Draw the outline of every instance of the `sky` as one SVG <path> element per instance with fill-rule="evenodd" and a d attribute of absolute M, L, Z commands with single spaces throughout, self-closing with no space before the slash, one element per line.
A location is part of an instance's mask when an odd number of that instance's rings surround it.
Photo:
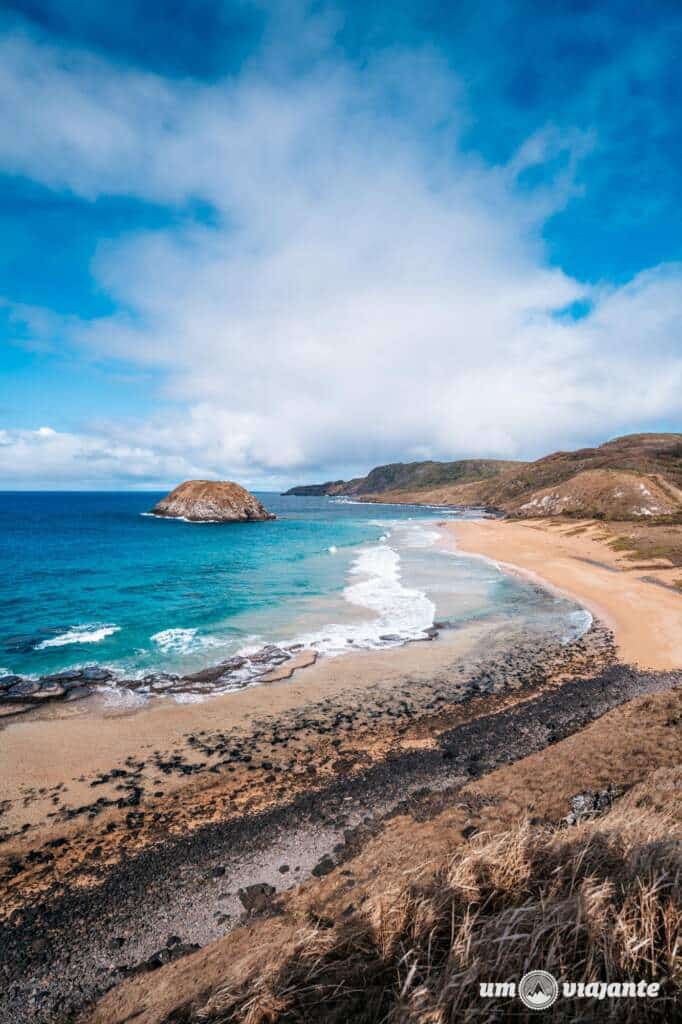
<path fill-rule="evenodd" d="M 470 457 L 531 458 L 636 431 L 682 430 L 682 9 L 677 0 L 478 0 L 309 3 L 290 0 L 116 0 L 3 0 L 0 17 L 0 489 L 163 489 L 190 477 L 234 479 L 257 490 L 357 475 L 383 462 Z"/>

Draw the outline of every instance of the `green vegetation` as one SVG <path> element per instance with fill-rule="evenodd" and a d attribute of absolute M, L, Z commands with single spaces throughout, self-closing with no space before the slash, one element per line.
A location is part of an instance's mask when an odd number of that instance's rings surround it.
<path fill-rule="evenodd" d="M 490 479 L 507 470 L 523 466 L 524 463 L 490 459 L 469 459 L 450 462 L 430 461 L 388 464 L 374 468 L 364 477 L 346 481 L 329 481 L 322 484 L 300 485 L 292 488 L 285 494 L 302 496 L 329 495 L 361 495 L 379 494 L 395 491 L 420 491 L 451 484 L 461 484 Z"/>

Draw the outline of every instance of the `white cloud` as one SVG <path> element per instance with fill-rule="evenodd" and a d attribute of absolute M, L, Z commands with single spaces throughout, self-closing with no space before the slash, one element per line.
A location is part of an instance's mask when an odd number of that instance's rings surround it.
<path fill-rule="evenodd" d="M 528 141 L 506 168 L 488 167 L 458 146 L 466 111 L 461 86 L 433 52 L 387 53 L 362 69 L 327 51 L 307 74 L 273 72 L 271 61 L 249 64 L 238 78 L 209 85 L 172 81 L 108 65 L 85 54 L 65 54 L 14 35 L 0 46 L 0 96 L 4 97 L 0 166 L 91 200 L 103 194 L 128 194 L 171 205 L 202 198 L 217 209 L 220 227 L 176 227 L 102 244 L 93 265 L 94 278 L 119 304 L 119 314 L 88 324 L 23 312 L 38 345 L 59 334 L 90 355 L 157 368 L 161 392 L 183 410 L 169 422 L 141 414 L 139 423 L 100 423 L 95 436 L 17 434 L 1 448 L 3 478 L 82 480 L 84 458 L 92 479 L 171 479 L 191 475 L 230 475 L 254 483 L 358 469 L 389 459 L 488 454 L 524 456 L 599 438 L 680 414 L 682 270 L 658 267 L 621 288 L 591 289 L 546 264 L 541 238 L 544 219 L 564 201 L 572 185 L 565 169 L 553 185 L 523 196 L 514 187 L 516 174 L 567 149 L 578 159 L 587 137 L 560 133 L 554 127 Z M 579 298 L 593 302 L 590 314 L 577 322 L 554 314 Z"/>
<path fill-rule="evenodd" d="M 165 453 L 161 450 L 118 442 L 105 435 L 81 435 L 57 431 L 49 427 L 42 427 L 35 430 L 0 430 L 0 478 L 6 488 L 67 488 L 71 484 L 96 489 L 104 489 L 113 482 L 124 487 L 143 487 L 153 484 L 163 487 L 168 482 L 179 478 L 213 476 L 212 472 L 184 457 Z"/>

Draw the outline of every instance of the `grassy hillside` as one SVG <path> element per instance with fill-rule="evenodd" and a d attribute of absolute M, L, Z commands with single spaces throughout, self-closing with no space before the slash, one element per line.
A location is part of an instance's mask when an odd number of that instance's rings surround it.
<path fill-rule="evenodd" d="M 682 910 L 679 881 L 682 826 L 682 772 L 676 728 L 682 709 L 680 689 L 635 699 L 599 718 L 591 726 L 534 754 L 442 795 L 429 811 L 404 809 L 328 874 L 281 894 L 276 909 L 249 918 L 217 942 L 160 970 L 134 975 L 107 994 L 87 1018 L 88 1024 L 318 1024 L 443 1024 L 447 1021 L 533 1021 L 540 1018 L 515 999 L 496 999 L 482 1017 L 479 983 L 517 978 L 537 964 L 562 978 L 586 982 L 636 979 L 661 983 L 658 999 L 562 1000 L 547 1020 L 640 1022 L 673 1020 L 682 980 L 679 945 Z M 576 791 L 600 789 L 613 780 L 623 793 L 604 814 L 567 827 L 561 822 Z"/>
<path fill-rule="evenodd" d="M 639 434 L 615 439 L 595 448 L 580 449 L 574 452 L 557 452 L 503 474 L 489 487 L 481 487 L 479 498 L 506 510 L 523 514 L 542 514 L 529 505 L 535 497 L 543 498 L 553 489 L 564 488 L 558 496 L 570 496 L 565 487 L 569 481 L 578 481 L 574 488 L 576 507 L 562 510 L 577 513 L 594 505 L 597 512 L 624 511 L 616 508 L 620 490 L 630 489 L 636 477 L 649 478 L 650 484 L 642 478 L 639 482 L 652 494 L 639 490 L 644 500 L 637 501 L 632 497 L 631 506 L 652 509 L 639 514 L 667 514 L 682 504 L 682 434 Z M 585 492 L 581 495 L 577 494 L 582 485 Z"/>
<path fill-rule="evenodd" d="M 638 434 L 615 439 L 597 447 L 550 454 L 531 463 L 490 460 L 465 460 L 449 463 L 429 462 L 393 465 L 378 467 L 359 480 L 322 485 L 314 493 L 353 495 L 366 500 L 494 507 L 510 515 L 523 518 L 558 515 L 615 520 L 659 520 L 682 514 L 682 434 Z M 291 493 L 304 493 L 303 489 L 294 488 Z"/>
<path fill-rule="evenodd" d="M 418 491 L 449 485 L 488 480 L 503 472 L 526 464 L 505 460 L 483 459 L 469 459 L 450 462 L 430 461 L 388 464 L 374 468 L 364 477 L 346 481 L 330 481 L 321 484 L 295 486 L 285 493 L 289 495 L 308 496 L 331 495 L 365 496 L 405 490 Z"/>

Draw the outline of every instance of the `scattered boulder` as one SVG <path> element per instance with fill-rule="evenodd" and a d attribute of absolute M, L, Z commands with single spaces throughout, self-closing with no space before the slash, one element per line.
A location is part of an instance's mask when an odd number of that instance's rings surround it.
<path fill-rule="evenodd" d="M 41 680 L 40 686 L 39 690 L 35 693 L 35 697 L 40 700 L 55 699 L 63 697 L 66 691 L 64 687 L 59 683 L 45 680 Z"/>
<path fill-rule="evenodd" d="M 241 668 L 246 664 L 246 658 L 240 656 L 236 656 L 218 664 L 188 675 L 184 676 L 183 679 L 188 682 L 205 683 L 215 683 L 223 676 Z"/>
<path fill-rule="evenodd" d="M 570 798 L 571 811 L 563 820 L 567 826 L 573 826 L 584 820 L 588 820 L 607 812 L 611 807 L 615 799 L 622 794 L 622 788 L 610 783 L 607 788 L 595 791 L 590 788 L 577 794 Z"/>
<path fill-rule="evenodd" d="M 84 668 L 79 674 L 80 678 L 87 682 L 106 682 L 112 678 L 112 672 L 106 669 L 94 666 Z"/>
<path fill-rule="evenodd" d="M 254 914 L 263 912 L 270 909 L 273 897 L 276 891 L 275 887 L 263 882 L 259 882 L 238 890 L 238 897 L 247 912 Z"/>
<path fill-rule="evenodd" d="M 321 877 L 330 873 L 335 868 L 335 864 L 333 860 L 329 855 L 324 855 L 312 869 L 312 875 L 316 877 Z"/>
<path fill-rule="evenodd" d="M 258 499 L 246 489 L 231 481 L 218 481 L 190 480 L 182 483 L 153 507 L 152 514 L 156 516 L 184 519 L 191 522 L 216 522 L 227 523 L 270 520 L 277 518 L 266 509 Z"/>
<path fill-rule="evenodd" d="M 69 702 L 84 698 L 90 695 L 92 691 L 86 686 L 74 686 L 68 690 L 64 698 L 65 701 Z"/>

